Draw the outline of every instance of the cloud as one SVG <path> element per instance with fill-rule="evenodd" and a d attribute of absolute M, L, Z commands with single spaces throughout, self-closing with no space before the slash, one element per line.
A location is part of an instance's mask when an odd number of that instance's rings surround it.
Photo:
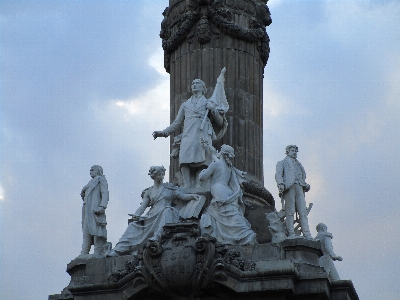
<path fill-rule="evenodd" d="M 284 1 L 282 0 L 269 0 L 267 4 L 270 9 L 270 10 L 275 8 L 276 7 L 281 5 Z"/>
<path fill-rule="evenodd" d="M 342 43 L 342 47 L 357 49 L 361 46 L 365 47 L 364 51 L 359 54 L 370 54 L 374 47 L 382 48 L 382 41 L 385 44 L 394 42 L 400 33 L 392 31 L 394 27 L 399 24 L 398 16 L 398 12 L 400 8 L 400 3 L 397 1 L 383 1 L 379 2 L 357 1 L 325 1 L 326 16 L 328 17 L 327 28 L 330 35 Z M 368 25 L 368 29 L 366 29 L 365 25 Z M 394 49 L 386 49 L 390 51 Z"/>
<path fill-rule="evenodd" d="M 279 118 L 283 115 L 289 115 L 286 117 L 294 118 L 300 115 L 306 115 L 310 113 L 308 109 L 304 107 L 301 103 L 297 103 L 291 99 L 283 92 L 275 90 L 277 88 L 283 88 L 273 84 L 267 81 L 264 81 L 264 90 L 263 94 L 264 104 L 264 115 L 267 122 L 271 118 L 275 120 Z"/>
<path fill-rule="evenodd" d="M 5 201 L 5 193 L 3 188 L 1 184 L 0 186 L 0 201 Z"/>
<path fill-rule="evenodd" d="M 77 1 L 2 2 L 1 31 L 2 162 L 0 187 L 2 259 L 1 297 L 5 299 L 41 299 L 58 292 L 68 284 L 69 276 L 64 272 L 66 264 L 79 253 L 82 236 L 80 220 L 81 205 L 80 190 L 90 179 L 88 172 L 92 164 L 102 165 L 109 184 L 110 202 L 107 209 L 109 240 L 115 245 L 127 226 L 127 214 L 135 211 L 141 201 L 140 192 L 153 183 L 146 173 L 151 165 L 169 165 L 169 139 L 153 139 L 151 132 L 165 128 L 169 123 L 169 75 L 163 70 L 163 53 L 158 35 L 163 11 L 168 1 Z M 398 186 L 400 111 L 400 29 L 399 1 L 289 1 L 271 0 L 269 4 L 274 22 L 266 29 L 271 39 L 271 56 L 265 69 L 264 88 L 264 163 L 265 185 L 278 200 L 274 175 L 276 162 L 284 158 L 285 145 L 296 144 L 300 147 L 299 159 L 306 169 L 311 190 L 306 196 L 307 202 L 315 203 L 310 215 L 310 225 L 313 231 L 316 223 L 325 222 L 333 233 L 335 251 L 344 257 L 344 261 L 336 264 L 342 278 L 352 278 L 361 299 L 396 299 L 390 291 L 396 291 L 399 266 L 395 258 L 400 233 L 396 222 L 400 193 Z M 20 281 L 30 283 L 21 288 Z"/>

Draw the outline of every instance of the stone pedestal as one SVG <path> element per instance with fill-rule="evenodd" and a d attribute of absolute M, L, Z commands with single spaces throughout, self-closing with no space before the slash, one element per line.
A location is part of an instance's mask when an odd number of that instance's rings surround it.
<path fill-rule="evenodd" d="M 338 300 L 359 299 L 350 280 L 330 281 L 325 271 L 318 263 L 318 259 L 322 254 L 319 242 L 302 238 L 288 239 L 280 243 L 248 246 L 229 246 L 218 243 L 213 237 L 199 235 L 197 223 L 178 223 L 165 226 L 161 242 L 148 242 L 137 255 L 108 258 L 76 259 L 68 264 L 67 271 L 71 276 L 71 281 L 62 294 L 49 296 L 49 300 L 71 300 L 172 299 L 202 299 L 206 300 L 225 299 L 311 299 Z"/>

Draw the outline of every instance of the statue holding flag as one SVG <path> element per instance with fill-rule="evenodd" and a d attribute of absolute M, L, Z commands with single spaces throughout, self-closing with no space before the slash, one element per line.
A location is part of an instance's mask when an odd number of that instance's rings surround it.
<path fill-rule="evenodd" d="M 179 128 L 183 125 L 183 129 L 182 133 L 174 138 L 173 150 L 171 156 L 175 158 L 179 157 L 179 162 L 184 184 L 184 188 L 200 187 L 199 173 L 211 163 L 212 159 L 209 150 L 203 147 L 202 141 L 208 142 L 210 145 L 214 142 L 220 140 L 225 133 L 228 125 L 224 115 L 228 111 L 229 107 L 226 97 L 224 88 L 225 74 L 226 68 L 223 68 L 217 80 L 216 86 L 211 97 L 206 100 L 205 95 L 207 90 L 204 82 L 199 79 L 194 79 L 191 85 L 192 96 L 182 104 L 174 121 L 171 125 L 162 131 L 153 131 L 154 140 L 158 137 L 168 137 Z"/>

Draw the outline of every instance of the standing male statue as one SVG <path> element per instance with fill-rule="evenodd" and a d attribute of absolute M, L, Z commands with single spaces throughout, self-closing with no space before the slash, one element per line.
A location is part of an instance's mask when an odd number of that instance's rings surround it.
<path fill-rule="evenodd" d="M 296 211 L 298 212 L 300 221 L 301 229 L 304 237 L 312 238 L 309 229 L 305 196 L 305 192 L 310 191 L 310 185 L 305 182 L 306 176 L 305 170 L 297 158 L 298 147 L 295 145 L 288 145 L 286 148 L 286 153 L 287 157 L 283 160 L 278 162 L 276 168 L 276 173 L 275 177 L 278 187 L 280 196 L 285 200 L 283 209 L 286 214 L 286 229 L 288 233 L 288 237 L 295 237 L 294 226 L 293 224 L 294 220 L 294 215 Z"/>
<path fill-rule="evenodd" d="M 193 182 L 197 187 L 201 186 L 198 177 L 201 170 L 208 166 L 212 161 L 209 150 L 204 148 L 201 141 L 203 140 L 211 145 L 213 141 L 217 141 L 222 138 L 227 128 L 227 122 L 224 116 L 229 107 L 224 90 L 225 70 L 227 69 L 223 68 L 217 80 L 216 86 L 212 96 L 208 100 L 204 96 L 207 90 L 204 82 L 199 79 L 194 79 L 191 86 L 192 96 L 182 104 L 174 121 L 171 125 L 162 131 L 153 131 L 154 140 L 158 137 L 168 137 L 183 124 L 183 130 L 181 135 L 175 137 L 174 145 L 180 144 L 179 151 L 179 163 L 185 189 L 193 186 Z"/>
<path fill-rule="evenodd" d="M 108 185 L 106 178 L 104 176 L 102 167 L 98 165 L 93 165 L 90 170 L 90 176 L 93 178 L 82 188 L 81 195 L 83 201 L 82 216 L 83 243 L 81 252 L 79 257 L 86 257 L 89 253 L 92 244 L 94 247 L 94 252 L 93 256 L 98 257 L 103 256 L 105 252 L 105 248 L 107 239 L 106 220 L 105 210 L 107 206 L 109 198 Z"/>

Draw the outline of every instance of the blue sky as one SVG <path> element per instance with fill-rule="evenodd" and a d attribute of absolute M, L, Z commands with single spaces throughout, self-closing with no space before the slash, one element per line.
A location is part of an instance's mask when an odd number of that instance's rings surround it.
<path fill-rule="evenodd" d="M 80 189 L 90 180 L 89 169 L 94 164 L 102 165 L 109 184 L 110 202 L 107 211 L 109 241 L 115 244 L 126 228 L 127 214 L 135 211 L 139 204 L 141 191 L 153 183 L 146 173 L 151 165 L 169 165 L 169 144 L 167 139 L 152 140 L 151 132 L 167 127 L 169 120 L 169 76 L 163 69 L 163 55 L 159 33 L 163 10 L 168 4 L 168 0 L 96 1 L 2 1 L 0 5 L 1 146 L 0 209 L 1 226 L 0 233 L 0 299 L 47 299 L 47 295 L 60 292 L 70 282 L 65 266 L 79 254 L 82 239 Z M 400 245 L 399 213 L 400 209 L 399 159 L 400 135 L 400 1 L 299 1 L 271 0 L 269 4 L 273 21 L 267 30 L 271 40 L 271 54 L 265 70 L 264 87 L 264 166 L 265 187 L 278 199 L 274 175 L 276 162 L 284 158 L 285 145 L 293 144 L 299 145 L 299 159 L 305 167 L 311 188 L 306 201 L 314 203 L 309 222 L 312 229 L 320 222 L 326 223 L 334 236 L 333 244 L 336 253 L 345 259 L 335 264 L 342 279 L 352 279 L 361 299 L 396 299 L 400 291 L 400 262 L 397 258 Z"/>

